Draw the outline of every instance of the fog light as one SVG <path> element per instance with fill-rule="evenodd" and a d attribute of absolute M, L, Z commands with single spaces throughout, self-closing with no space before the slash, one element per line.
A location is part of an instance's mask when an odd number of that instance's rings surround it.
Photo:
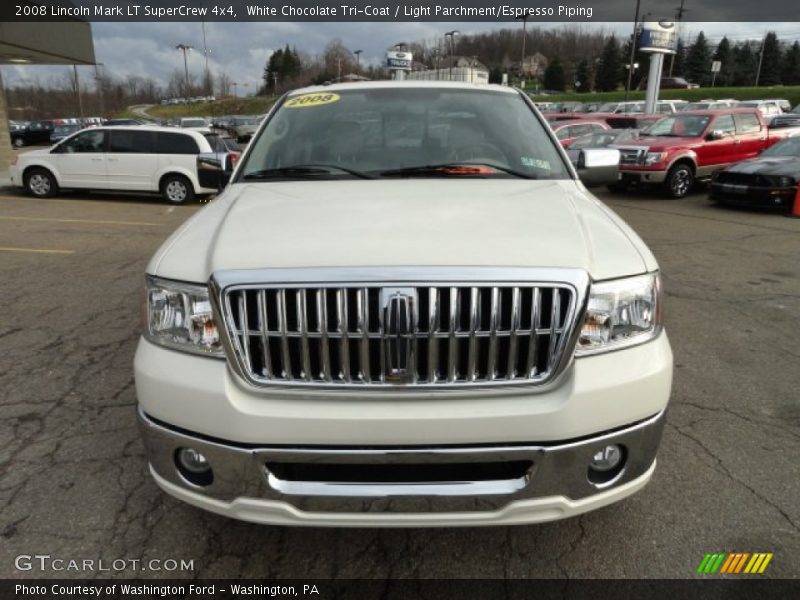
<path fill-rule="evenodd" d="M 593 456 L 590 465 L 591 468 L 597 471 L 602 472 L 610 471 L 618 466 L 622 459 L 622 449 L 617 445 L 609 445 L 596 452 Z"/>
<path fill-rule="evenodd" d="M 177 448 L 175 455 L 176 466 L 180 474 L 189 482 L 198 486 L 205 486 L 210 485 L 213 481 L 213 472 L 207 458 L 200 452 L 191 448 Z"/>

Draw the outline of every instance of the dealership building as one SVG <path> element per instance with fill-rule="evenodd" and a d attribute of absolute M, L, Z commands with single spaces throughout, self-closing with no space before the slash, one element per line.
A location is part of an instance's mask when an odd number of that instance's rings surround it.
<path fill-rule="evenodd" d="M 94 48 L 90 23 L 85 22 L 77 21 L 32 23 L 0 23 L 0 65 L 90 65 L 95 64 Z M 0 81 L 0 172 L 5 172 L 9 167 L 13 151 L 11 146 L 8 125 L 9 113 L 1 78 Z"/>

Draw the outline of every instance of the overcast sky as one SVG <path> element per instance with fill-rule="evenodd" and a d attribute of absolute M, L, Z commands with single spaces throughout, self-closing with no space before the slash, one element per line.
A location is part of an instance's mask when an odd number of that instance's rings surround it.
<path fill-rule="evenodd" d="M 288 44 L 307 54 L 319 54 L 330 40 L 340 38 L 347 48 L 363 50 L 362 63 L 380 63 L 387 47 L 399 41 L 409 42 L 435 38 L 454 28 L 466 34 L 518 26 L 512 23 L 451 23 L 431 22 L 369 23 L 247 22 L 225 23 L 206 23 L 206 40 L 210 53 L 209 64 L 212 72 L 226 71 L 234 81 L 250 83 L 248 87 L 240 88 L 240 93 L 252 93 L 258 85 L 266 61 L 272 51 Z M 105 22 L 92 24 L 97 62 L 103 62 L 108 73 L 123 77 L 129 74 L 150 76 L 165 84 L 174 69 L 183 69 L 182 54 L 174 47 L 178 43 L 190 44 L 198 50 L 189 54 L 189 69 L 199 76 L 203 68 L 203 40 L 201 23 L 111 23 Z M 726 34 L 733 40 L 762 37 L 766 31 L 775 30 L 782 40 L 800 40 L 800 23 L 685 23 L 684 36 L 692 38 L 702 29 L 714 42 Z M 70 67 L 26 66 L 5 66 L 2 70 L 5 85 L 24 84 L 37 78 L 44 84 L 67 73 Z M 580 26 L 586 29 L 602 29 L 628 35 L 631 27 L 630 23 L 599 23 Z M 80 74 L 88 79 L 93 75 L 90 67 L 83 67 Z M 556 23 L 542 24 L 543 28 L 564 27 Z"/>

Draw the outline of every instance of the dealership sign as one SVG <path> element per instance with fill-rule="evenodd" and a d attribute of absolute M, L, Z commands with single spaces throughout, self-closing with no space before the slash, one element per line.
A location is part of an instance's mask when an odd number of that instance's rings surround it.
<path fill-rule="evenodd" d="M 396 70 L 411 70 L 413 57 L 412 53 L 399 51 L 387 51 L 387 65 L 389 69 Z"/>
<path fill-rule="evenodd" d="M 639 42 L 639 50 L 643 52 L 673 54 L 676 52 L 677 42 L 677 34 L 675 23 L 670 21 L 660 21 L 656 22 L 643 22 Z"/>

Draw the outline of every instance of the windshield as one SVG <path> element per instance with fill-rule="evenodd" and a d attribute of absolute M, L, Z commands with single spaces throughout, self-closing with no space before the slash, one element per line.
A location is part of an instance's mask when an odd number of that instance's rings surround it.
<path fill-rule="evenodd" d="M 515 177 L 556 179 L 569 178 L 569 173 L 555 145 L 529 106 L 518 93 L 485 90 L 411 87 L 349 89 L 335 92 L 319 92 L 290 97 L 275 113 L 255 141 L 241 172 L 242 179 L 328 177 L 469 177 Z M 477 165 L 481 168 L 452 168 L 453 166 Z"/>
<path fill-rule="evenodd" d="M 619 106 L 619 103 L 605 103 L 600 105 L 595 112 L 605 113 L 606 112 L 610 113 L 616 111 Z"/>
<path fill-rule="evenodd" d="M 800 137 L 794 137 L 785 140 L 773 146 L 761 153 L 761 157 L 789 157 L 800 158 Z"/>
<path fill-rule="evenodd" d="M 710 121 L 710 116 L 704 115 L 692 115 L 674 114 L 662 118 L 647 128 L 642 131 L 643 135 L 654 136 L 681 137 L 700 137 Z"/>
<path fill-rule="evenodd" d="M 183 119 L 181 122 L 181 127 L 187 128 L 190 127 L 206 127 L 207 123 L 202 119 Z"/>

